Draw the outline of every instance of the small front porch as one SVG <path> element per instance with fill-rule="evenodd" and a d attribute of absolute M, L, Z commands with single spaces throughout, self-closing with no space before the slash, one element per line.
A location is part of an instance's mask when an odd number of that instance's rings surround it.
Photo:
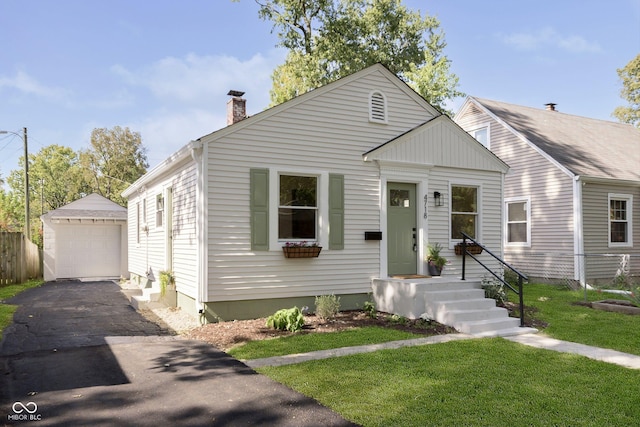
<path fill-rule="evenodd" d="M 378 310 L 413 319 L 428 318 L 452 327 L 460 332 L 480 336 L 506 336 L 537 332 L 535 328 L 519 327 L 520 320 L 508 316 L 507 309 L 496 307 L 495 300 L 486 297 L 479 278 L 469 278 L 465 280 L 451 276 L 420 278 L 374 278 L 372 282 L 373 298 Z"/>

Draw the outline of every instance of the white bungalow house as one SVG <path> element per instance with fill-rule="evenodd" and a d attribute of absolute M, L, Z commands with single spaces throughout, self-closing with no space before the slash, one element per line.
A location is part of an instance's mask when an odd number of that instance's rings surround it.
<path fill-rule="evenodd" d="M 547 108 L 534 108 L 485 99 L 469 97 L 455 116 L 456 122 L 512 167 L 505 178 L 504 253 L 505 259 L 531 277 L 544 280 L 595 285 L 640 275 L 640 131 L 631 125 L 577 116 L 557 111 L 554 104 L 547 104 Z"/>
<path fill-rule="evenodd" d="M 314 296 L 332 294 L 340 296 L 342 309 L 362 307 L 363 302 L 371 298 L 373 280 L 399 275 L 427 275 L 425 259 L 427 245 L 439 242 L 448 261 L 440 280 L 459 280 L 461 258 L 454 255 L 454 245 L 460 241 L 460 226 L 497 254 L 502 254 L 502 202 L 503 182 L 508 166 L 381 65 L 376 65 L 245 119 L 243 93 L 230 92 L 228 126 L 190 142 L 145 175 L 124 192 L 129 208 L 129 270 L 132 277 L 146 287 L 148 276 L 156 280 L 160 270 L 172 270 L 176 281 L 177 305 L 214 321 L 261 317 L 294 305 L 314 307 Z M 317 257 L 286 258 L 283 247 L 304 243 L 323 247 Z M 481 267 L 468 263 L 468 275 L 480 277 Z"/>

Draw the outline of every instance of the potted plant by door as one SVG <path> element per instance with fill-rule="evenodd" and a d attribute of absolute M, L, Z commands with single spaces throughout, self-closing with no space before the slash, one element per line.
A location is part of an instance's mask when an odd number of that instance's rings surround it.
<path fill-rule="evenodd" d="M 427 250 L 428 250 L 427 259 L 427 263 L 429 274 L 432 276 L 440 276 L 444 266 L 447 262 L 446 258 L 442 257 L 440 254 L 442 247 L 438 242 L 434 244 L 429 244 Z"/>

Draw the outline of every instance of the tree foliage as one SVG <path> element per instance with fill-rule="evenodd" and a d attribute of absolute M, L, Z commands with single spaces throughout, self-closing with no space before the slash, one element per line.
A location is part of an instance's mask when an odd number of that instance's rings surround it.
<path fill-rule="evenodd" d="M 408 9 L 398 0 L 255 0 L 260 6 L 259 17 L 271 21 L 279 39 L 279 45 L 290 50 L 284 63 L 277 67 L 272 76 L 271 104 L 274 105 L 358 71 L 376 63 L 381 63 L 411 86 L 437 108 L 443 110 L 445 100 L 464 95 L 457 90 L 458 78 L 450 70 L 450 62 L 443 52 L 446 44 L 437 18 Z"/>
<path fill-rule="evenodd" d="M 622 98 L 628 101 L 629 105 L 617 107 L 612 114 L 623 123 L 628 123 L 640 128 L 640 53 L 635 58 L 630 61 L 625 67 L 617 70 L 618 75 L 622 82 L 622 88 L 620 94 Z"/>
<path fill-rule="evenodd" d="M 91 148 L 80 152 L 80 161 L 85 173 L 85 178 L 94 192 L 98 193 L 111 200 L 124 206 L 126 202 L 121 196 L 122 191 L 146 172 L 148 165 L 145 148 L 142 144 L 140 133 L 117 126 L 111 129 L 101 128 L 93 130 L 91 136 Z"/>
<path fill-rule="evenodd" d="M 112 129 L 96 129 L 92 132 L 90 148 L 76 152 L 71 148 L 55 144 L 44 147 L 37 153 L 29 155 L 29 187 L 31 231 L 32 240 L 41 245 L 40 222 L 38 217 L 42 214 L 65 205 L 94 192 L 102 195 L 117 203 L 125 206 L 126 202 L 120 195 L 123 190 L 145 173 L 148 166 L 144 147 L 141 142 L 140 134 L 125 128 L 116 127 Z M 10 191 L 0 190 L 0 230 L 9 231 L 22 231 L 24 224 L 24 157 L 20 157 L 18 170 L 12 170 L 6 179 Z"/>

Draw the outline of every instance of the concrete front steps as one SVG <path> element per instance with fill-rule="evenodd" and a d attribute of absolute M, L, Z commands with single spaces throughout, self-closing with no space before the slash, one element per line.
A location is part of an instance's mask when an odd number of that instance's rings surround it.
<path fill-rule="evenodd" d="M 537 332 L 535 328 L 520 327 L 520 319 L 509 317 L 507 309 L 496 307 L 494 299 L 485 298 L 480 280 L 462 280 L 455 278 L 440 277 L 418 279 L 373 279 L 372 283 L 374 300 L 377 310 L 395 314 L 412 319 L 423 318 L 433 319 L 440 323 L 453 327 L 459 332 L 481 337 L 486 336 L 506 336 Z"/>
<path fill-rule="evenodd" d="M 128 298 L 132 307 L 137 310 L 149 308 L 160 301 L 161 294 L 160 290 L 153 287 L 147 288 L 131 287 L 124 289 L 123 287 L 123 291 Z"/>

